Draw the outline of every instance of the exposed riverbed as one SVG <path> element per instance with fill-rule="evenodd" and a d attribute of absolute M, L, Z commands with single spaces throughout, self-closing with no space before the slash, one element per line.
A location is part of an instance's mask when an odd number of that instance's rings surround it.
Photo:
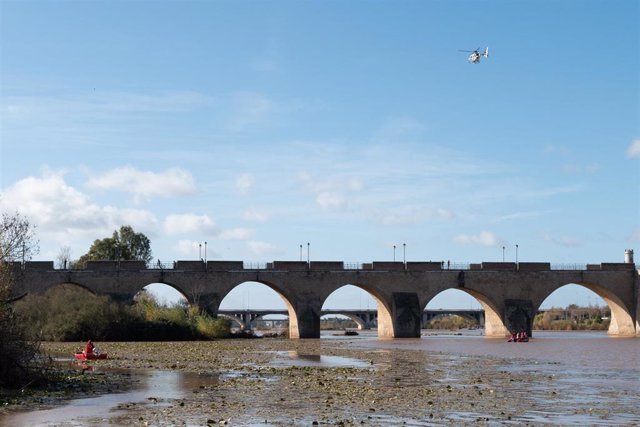
<path fill-rule="evenodd" d="M 101 350 L 109 352 L 109 360 L 92 363 L 85 375 L 102 375 L 121 391 L 90 398 L 42 403 L 26 412 L 15 412 L 16 408 L 0 416 L 0 425 L 211 425 L 271 425 L 352 424 L 379 425 L 399 424 L 418 425 L 471 424 L 499 424 L 632 425 L 640 424 L 640 339 L 613 339 L 604 334 L 584 333 L 541 333 L 529 343 L 510 343 L 472 335 L 430 335 L 420 339 L 380 340 L 371 335 L 352 337 L 326 336 L 321 340 L 250 339 L 207 342 L 138 343 L 100 343 Z M 46 343 L 45 348 L 55 356 L 68 358 L 81 343 Z M 131 376 L 124 380 L 123 371 Z"/>

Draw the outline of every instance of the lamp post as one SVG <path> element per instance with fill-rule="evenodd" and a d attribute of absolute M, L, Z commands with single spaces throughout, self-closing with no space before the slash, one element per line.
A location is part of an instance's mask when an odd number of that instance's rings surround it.
<path fill-rule="evenodd" d="M 202 245 L 203 244 L 199 243 L 199 259 L 202 260 Z"/>
<path fill-rule="evenodd" d="M 518 264 L 518 244 L 515 245 L 516 253 L 516 264 Z"/>
<path fill-rule="evenodd" d="M 304 245 L 300 244 L 299 246 L 300 250 L 300 261 L 302 261 L 302 246 Z"/>
<path fill-rule="evenodd" d="M 406 243 L 403 243 L 403 263 L 407 264 L 406 263 Z"/>
<path fill-rule="evenodd" d="M 393 260 L 395 263 L 396 259 L 395 254 L 396 246 L 397 245 L 393 245 Z"/>
<path fill-rule="evenodd" d="M 310 244 L 308 241 L 307 246 L 307 264 L 311 263 L 310 262 Z"/>
<path fill-rule="evenodd" d="M 204 254 L 205 255 L 204 258 L 205 264 L 207 261 L 207 243 L 205 240 L 204 245 L 205 249 Z"/>
<path fill-rule="evenodd" d="M 503 254 L 502 261 L 505 262 L 505 246 L 502 247 Z"/>

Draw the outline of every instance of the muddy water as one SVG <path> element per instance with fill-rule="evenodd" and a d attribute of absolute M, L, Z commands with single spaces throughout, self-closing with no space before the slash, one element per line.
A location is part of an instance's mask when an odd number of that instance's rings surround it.
<path fill-rule="evenodd" d="M 67 402 L 63 405 L 51 409 L 39 410 L 8 415 L 0 418 L 0 426 L 73 426 L 100 425 L 108 423 L 110 418 L 126 410 L 133 404 L 141 402 L 151 406 L 166 406 L 170 401 L 184 397 L 191 390 L 203 386 L 207 386 L 217 383 L 217 377 L 199 375 L 174 371 L 135 370 L 130 373 L 140 382 L 134 391 L 107 394 L 96 397 L 76 399 Z M 97 368 L 92 374 L 109 373 L 109 369 L 101 370 Z"/>

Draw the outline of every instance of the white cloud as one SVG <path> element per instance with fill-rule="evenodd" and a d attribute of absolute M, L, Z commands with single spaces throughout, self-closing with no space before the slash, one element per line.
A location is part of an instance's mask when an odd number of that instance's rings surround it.
<path fill-rule="evenodd" d="M 255 233 L 254 229 L 242 228 L 236 228 L 234 229 L 224 230 L 219 234 L 219 238 L 223 240 L 246 240 L 252 237 Z"/>
<path fill-rule="evenodd" d="M 268 124 L 270 116 L 276 112 L 276 105 L 271 99 L 261 94 L 253 92 L 239 92 L 232 95 L 230 108 L 231 110 L 231 115 L 228 120 L 228 126 L 231 130 L 238 131 L 251 126 Z"/>
<path fill-rule="evenodd" d="M 134 209 L 123 209 L 110 206 L 102 206 L 92 201 L 85 195 L 65 182 L 63 172 L 47 172 L 41 177 L 26 177 L 0 193 L 0 210 L 9 212 L 18 211 L 30 219 L 38 228 L 38 233 L 42 232 L 54 240 L 67 242 L 76 237 L 90 237 L 94 238 L 109 234 L 122 225 L 127 224 L 146 234 L 153 234 L 157 227 L 157 220 L 153 213 L 146 210 Z"/>
<path fill-rule="evenodd" d="M 254 185 L 255 181 L 254 176 L 248 173 L 241 174 L 236 180 L 236 189 L 242 194 L 246 194 L 250 192 Z"/>
<path fill-rule="evenodd" d="M 576 164 L 565 164 L 562 168 L 563 172 L 570 174 L 593 174 L 601 170 L 601 166 L 597 163 L 592 163 L 584 165 Z"/>
<path fill-rule="evenodd" d="M 168 234 L 172 235 L 188 233 L 211 234 L 217 233 L 217 228 L 214 221 L 207 215 L 185 214 L 171 214 L 166 217 L 164 223 L 164 231 Z"/>
<path fill-rule="evenodd" d="M 329 210 L 330 209 L 344 209 L 346 206 L 346 202 L 340 194 L 328 192 L 322 192 L 316 196 L 316 202 L 321 208 Z"/>
<path fill-rule="evenodd" d="M 258 222 L 264 222 L 268 220 L 268 216 L 266 213 L 262 212 L 259 211 L 254 208 L 250 208 L 242 214 L 242 218 L 247 221 Z"/>
<path fill-rule="evenodd" d="M 467 244 L 485 246 L 491 247 L 501 245 L 501 240 L 493 232 L 485 231 L 481 231 L 480 233 L 475 235 L 461 234 L 453 238 L 454 242 L 462 244 Z"/>
<path fill-rule="evenodd" d="M 572 247 L 581 246 L 582 242 L 578 239 L 574 237 L 564 235 L 546 234 L 543 236 L 544 240 L 551 242 L 559 246 L 568 247 Z"/>
<path fill-rule="evenodd" d="M 407 205 L 407 206 L 390 209 L 373 208 L 368 210 L 369 219 L 376 223 L 388 226 L 401 225 L 413 225 L 424 222 L 428 220 L 443 220 L 447 221 L 455 219 L 455 213 L 449 209 L 443 208 L 436 208 L 420 205 Z"/>
<path fill-rule="evenodd" d="M 1 111 L 5 114 L 9 114 L 15 119 L 43 120 L 49 122 L 62 117 L 84 120 L 97 118 L 102 120 L 114 117 L 144 113 L 157 113 L 190 111 L 209 102 L 210 98 L 199 93 L 188 91 L 177 91 L 152 94 L 146 94 L 130 92 L 109 92 L 95 90 L 85 94 L 58 98 L 48 97 L 13 96 L 5 98 Z"/>
<path fill-rule="evenodd" d="M 179 195 L 184 195 L 193 194 L 196 189 L 192 175 L 188 172 L 179 168 L 171 168 L 159 173 L 147 171 L 141 171 L 129 166 L 117 168 L 100 175 L 92 177 L 87 183 L 88 188 L 92 188 L 109 190 L 113 189 L 133 194 L 136 201 L 156 197 L 169 197 Z"/>
<path fill-rule="evenodd" d="M 454 212 L 449 209 L 443 208 L 437 208 L 436 210 L 436 214 L 439 218 L 447 220 L 451 220 L 455 218 L 455 216 Z"/>
<path fill-rule="evenodd" d="M 343 210 L 347 208 L 347 195 L 352 198 L 354 193 L 360 192 L 365 188 L 365 184 L 361 179 L 348 176 L 340 175 L 327 179 L 316 179 L 308 172 L 299 173 L 299 178 L 302 182 L 306 191 L 315 195 L 315 201 L 318 206 L 325 210 Z"/>
<path fill-rule="evenodd" d="M 631 158 L 635 158 L 640 157 L 640 139 L 635 139 L 628 148 L 626 153 L 627 157 Z"/>
<path fill-rule="evenodd" d="M 386 226 L 403 225 L 410 225 L 419 223 L 425 220 L 427 216 L 426 212 L 413 208 L 409 208 L 407 209 L 373 209 L 369 211 L 370 216 L 372 221 Z"/>
<path fill-rule="evenodd" d="M 387 120 L 374 136 L 374 140 L 384 143 L 391 143 L 391 144 L 404 142 L 408 139 L 412 139 L 420 135 L 423 131 L 425 127 L 421 122 L 412 117 L 398 117 Z"/>
<path fill-rule="evenodd" d="M 178 251 L 183 254 L 197 257 L 199 253 L 200 247 L 201 242 L 194 241 L 190 240 L 180 240 L 177 245 Z"/>
<path fill-rule="evenodd" d="M 248 242 L 249 249 L 253 255 L 260 257 L 280 255 L 282 251 L 274 245 L 270 243 L 259 241 L 252 241 L 254 240 Z"/>
<path fill-rule="evenodd" d="M 539 211 L 529 211 L 517 212 L 505 215 L 497 219 L 496 222 L 511 220 L 516 220 L 537 217 L 542 216 L 550 214 L 554 212 L 553 210 L 541 210 Z"/>

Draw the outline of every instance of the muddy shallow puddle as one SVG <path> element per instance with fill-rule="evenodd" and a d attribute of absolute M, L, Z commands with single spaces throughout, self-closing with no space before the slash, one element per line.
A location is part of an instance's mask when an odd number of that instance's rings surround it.
<path fill-rule="evenodd" d="M 205 375 L 176 371 L 142 370 L 129 370 L 130 374 L 139 382 L 133 391 L 118 393 L 110 393 L 95 397 L 76 399 L 70 400 L 63 405 L 54 408 L 8 414 L 0 417 L 0 426 L 74 426 L 103 425 L 108 423 L 109 418 L 127 410 L 134 405 L 159 406 L 167 406 L 171 400 L 182 398 L 191 394 L 194 390 L 215 385 L 219 382 L 217 376 Z M 108 373 L 110 369 L 97 369 L 89 375 Z"/>
<path fill-rule="evenodd" d="M 336 368 L 341 367 L 360 368 L 365 368 L 370 367 L 371 363 L 360 359 L 338 356 L 314 354 L 304 354 L 297 351 L 276 351 L 272 352 L 276 357 L 270 364 L 270 366 L 277 367 L 291 367 L 289 366 L 303 367 Z"/>

